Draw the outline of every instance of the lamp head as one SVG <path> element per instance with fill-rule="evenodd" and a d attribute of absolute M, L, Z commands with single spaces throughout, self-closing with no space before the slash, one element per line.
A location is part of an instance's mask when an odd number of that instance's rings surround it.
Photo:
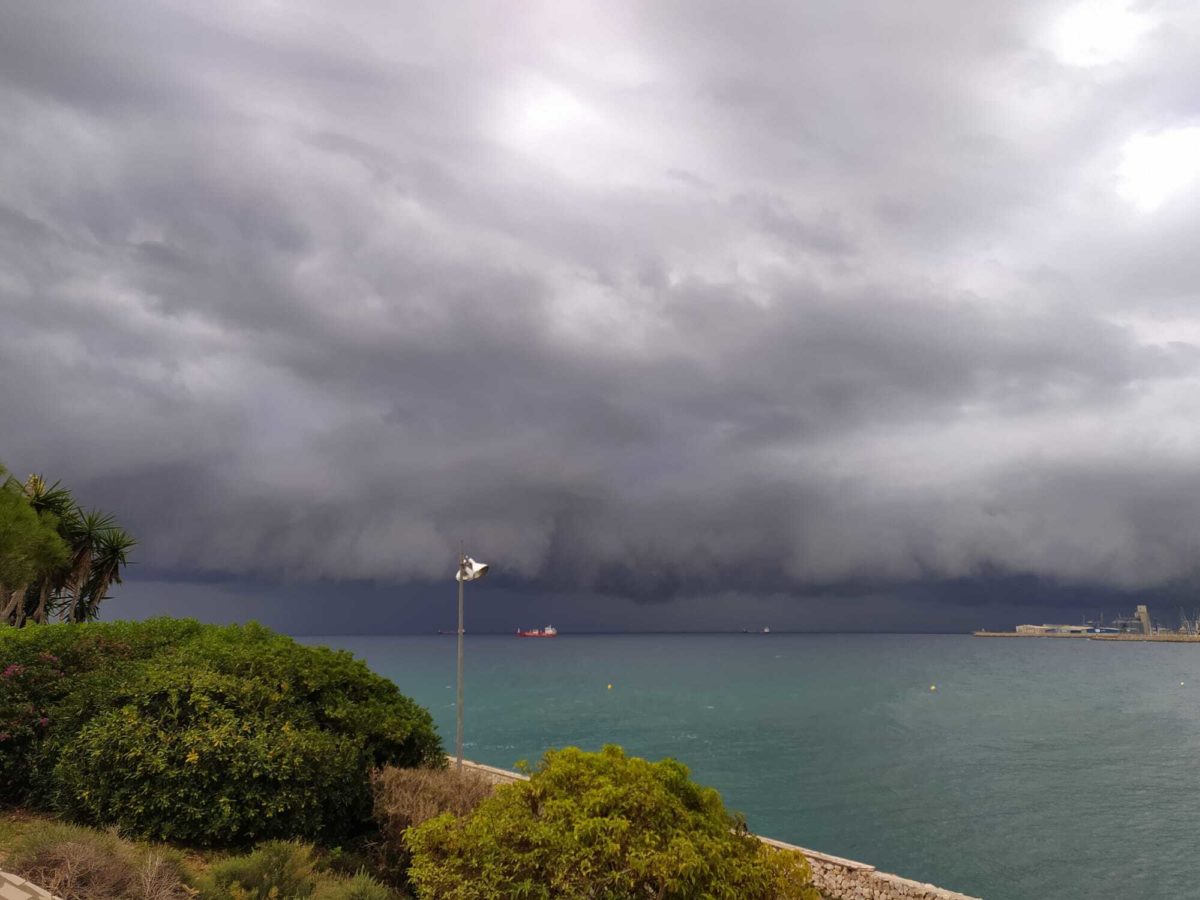
<path fill-rule="evenodd" d="M 460 563 L 459 569 L 456 575 L 456 580 L 461 582 L 477 580 L 485 575 L 491 566 L 474 560 L 468 556 L 464 556 Z"/>

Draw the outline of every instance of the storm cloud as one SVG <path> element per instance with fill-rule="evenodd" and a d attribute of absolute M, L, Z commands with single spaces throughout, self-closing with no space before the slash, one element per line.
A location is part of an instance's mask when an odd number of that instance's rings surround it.
<path fill-rule="evenodd" d="M 139 558 L 156 571 L 239 577 L 410 582 L 444 579 L 461 541 L 515 585 L 656 599 L 689 592 L 762 594 L 987 577 L 1032 577 L 1125 592 L 1192 580 L 1200 554 L 1200 89 L 1200 9 L 1194 2 L 640 3 L 238 3 L 8 3 L 0 12 L 0 459 L 16 470 L 44 469 L 118 514 L 141 539 Z"/>

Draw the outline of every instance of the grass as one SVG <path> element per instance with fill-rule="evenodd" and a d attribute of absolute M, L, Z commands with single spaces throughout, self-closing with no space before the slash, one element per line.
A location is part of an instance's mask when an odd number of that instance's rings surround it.
<path fill-rule="evenodd" d="M 63 823 L 26 823 L 13 843 L 5 865 L 15 873 L 67 900 L 107 900 L 117 897 L 133 900 L 189 900 L 191 875 L 184 865 L 182 854 L 169 848 L 125 841 L 114 832 L 104 832 Z"/>
<path fill-rule="evenodd" d="M 0 866 L 5 863 L 18 840 L 28 831 L 30 827 L 39 823 L 47 823 L 54 821 L 48 817 L 34 815 L 19 808 L 0 809 Z"/>
<path fill-rule="evenodd" d="M 253 852 L 242 854 L 202 850 L 183 850 L 160 844 L 122 839 L 115 830 L 105 831 L 70 824 L 20 808 L 0 808 L 0 868 L 21 876 L 67 900 L 185 900 L 196 897 L 202 900 L 238 900 L 259 896 L 258 887 L 265 885 L 262 896 L 284 876 L 305 883 L 305 890 L 285 896 L 305 896 L 317 900 L 404 900 L 405 895 L 380 883 L 362 871 L 358 856 L 339 850 L 326 851 L 299 843 L 269 842 Z"/>

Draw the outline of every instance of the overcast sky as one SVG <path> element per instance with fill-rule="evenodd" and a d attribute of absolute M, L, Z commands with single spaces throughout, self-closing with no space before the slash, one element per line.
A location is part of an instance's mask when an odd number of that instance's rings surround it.
<path fill-rule="evenodd" d="M 748 618 L 839 627 L 893 619 L 968 628 L 981 604 L 1051 609 L 1193 591 L 1200 552 L 1200 12 L 1195 0 L 810 2 L 115 2 L 0 4 L 0 461 L 69 481 L 84 501 L 113 509 L 141 541 L 123 609 L 303 618 L 337 595 L 359 616 L 384 607 L 430 623 L 421 599 L 446 587 L 458 544 L 495 565 L 503 620 L 538 614 L 593 627 L 722 625 Z"/>

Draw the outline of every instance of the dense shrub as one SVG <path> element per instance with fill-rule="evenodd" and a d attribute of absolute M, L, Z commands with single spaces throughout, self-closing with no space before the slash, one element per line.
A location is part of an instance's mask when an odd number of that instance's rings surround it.
<path fill-rule="evenodd" d="M 143 663 L 173 646 L 183 646 L 205 627 L 194 621 L 163 619 L 137 623 L 38 626 L 19 630 L 0 626 L 0 736 L 9 736 L 0 745 L 0 774 L 0 801 L 24 800 L 44 808 L 50 806 L 53 783 L 51 770 L 63 751 L 63 744 L 100 711 L 111 708 L 114 691 L 137 675 Z"/>
<path fill-rule="evenodd" d="M 27 783 L 29 758 L 44 737 L 50 724 L 51 699 L 58 691 L 63 675 L 58 658 L 44 651 L 28 663 L 9 662 L 0 667 L 0 800 L 15 800 Z"/>
<path fill-rule="evenodd" d="M 314 900 L 393 900 L 397 894 L 363 871 L 351 877 L 340 877 L 324 873 L 310 845 L 284 841 L 270 841 L 261 845 L 249 854 L 230 858 L 214 864 L 201 880 L 200 893 L 202 900 Z"/>
<path fill-rule="evenodd" d="M 392 900 L 398 895 L 378 881 L 363 872 L 350 878 L 341 880 L 326 880 L 319 883 L 312 896 L 312 900 Z"/>
<path fill-rule="evenodd" d="M 186 900 L 192 896 L 181 858 L 169 850 L 138 847 L 111 834 L 64 824 L 36 825 L 18 839 L 6 864 L 7 868 L 65 900 Z"/>
<path fill-rule="evenodd" d="M 409 828 L 445 813 L 461 816 L 468 814 L 493 792 L 494 784 L 472 770 L 385 767 L 375 772 L 372 778 L 374 798 L 374 817 L 379 829 L 375 868 L 397 882 L 405 881 L 410 859 L 410 853 L 406 836 Z"/>
<path fill-rule="evenodd" d="M 423 900 L 484 900 L 499 897 L 548 898 L 654 898 L 677 900 L 705 897 L 721 900 L 817 900 L 807 862 L 800 854 L 770 850 L 746 831 L 743 821 L 726 811 L 716 791 L 694 784 L 686 767 L 672 759 L 655 763 L 625 756 L 618 746 L 593 754 L 573 748 L 548 752 L 530 781 L 503 786 L 464 818 L 447 813 L 408 831 L 413 858 L 410 876 Z"/>
<path fill-rule="evenodd" d="M 364 763 L 352 738 L 255 712 L 257 703 L 271 703 L 261 683 L 201 669 L 196 672 L 157 669 L 135 686 L 123 706 L 98 716 L 82 728 L 55 769 L 57 785 L 68 807 L 88 820 L 100 822 L 120 821 L 140 834 L 186 843 L 229 843 L 282 834 L 313 835 L 345 831 L 344 824 L 359 822 Z"/>
<path fill-rule="evenodd" d="M 371 799 L 368 778 L 373 767 L 389 763 L 408 766 L 445 764 L 429 714 L 348 653 L 303 646 L 257 625 L 216 627 L 189 621 L 155 620 L 150 622 L 46 626 L 17 630 L 0 628 L 0 732 L 4 798 L 66 812 L 96 823 L 116 823 L 136 835 L 202 844 L 242 844 L 268 837 L 337 837 L 354 832 L 370 819 Z"/>
<path fill-rule="evenodd" d="M 206 900 L 278 900 L 311 897 L 316 887 L 317 880 L 314 870 L 314 858 L 311 846 L 287 841 L 271 841 L 261 845 L 251 853 L 222 861 L 213 865 L 206 874 L 201 883 L 201 896 Z"/>

